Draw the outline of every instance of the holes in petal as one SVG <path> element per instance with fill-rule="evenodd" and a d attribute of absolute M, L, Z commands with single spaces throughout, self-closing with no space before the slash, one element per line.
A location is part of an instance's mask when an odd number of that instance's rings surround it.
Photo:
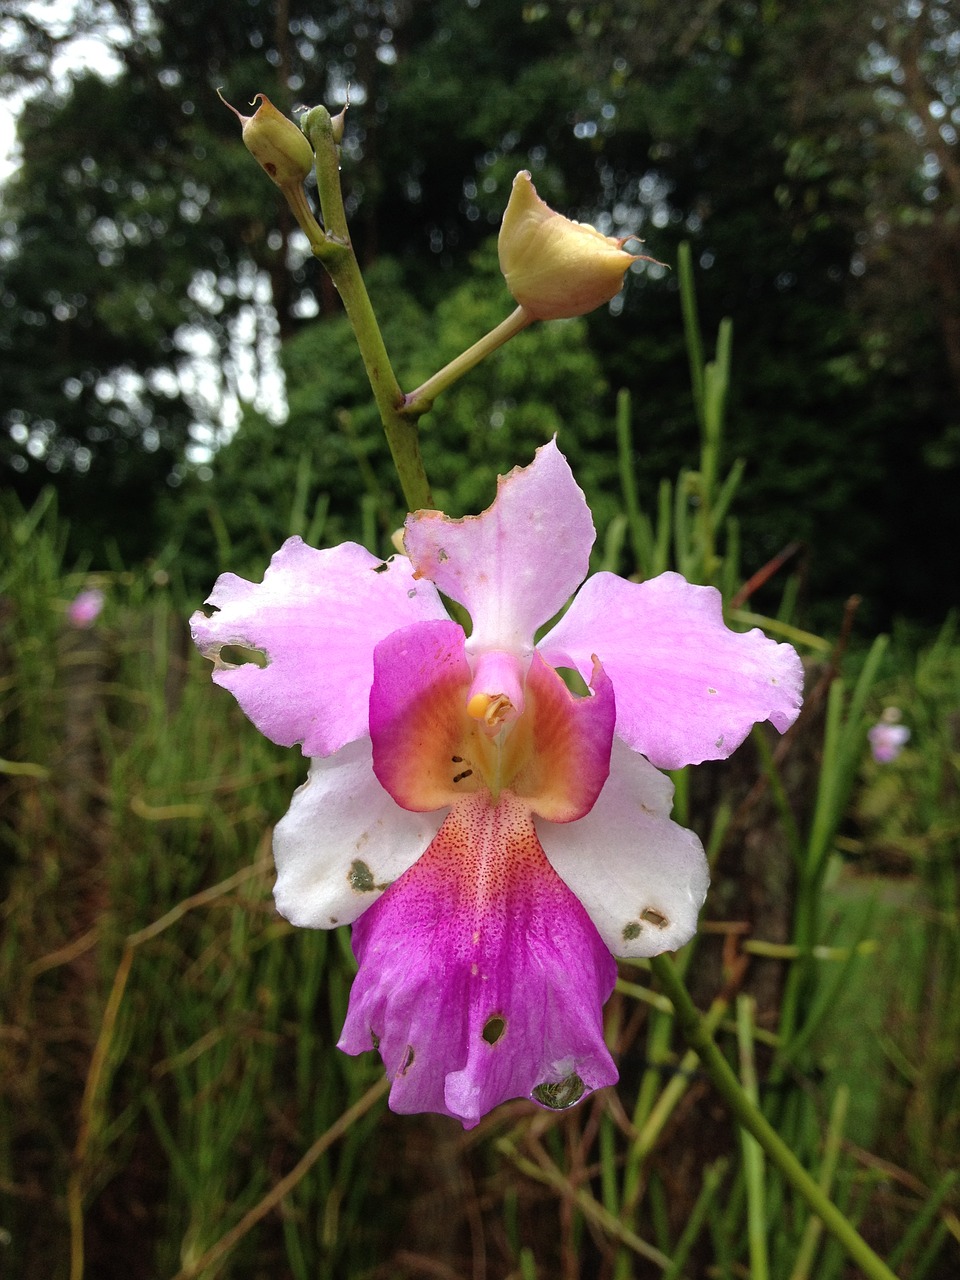
<path fill-rule="evenodd" d="M 580 1100 L 585 1091 L 584 1081 L 576 1073 L 572 1073 L 559 1082 L 544 1082 L 534 1088 L 531 1095 L 534 1100 L 551 1110 L 563 1110 L 573 1106 Z"/>
<path fill-rule="evenodd" d="M 351 863 L 348 878 L 351 888 L 355 891 L 361 893 L 372 892 L 375 888 L 374 877 L 367 864 L 360 860 L 355 860 Z"/>
<path fill-rule="evenodd" d="M 252 664 L 263 669 L 269 665 L 269 658 L 265 651 L 238 644 L 223 644 L 213 658 L 216 669 L 229 669 L 248 664 Z"/>
<path fill-rule="evenodd" d="M 590 690 L 588 685 L 581 675 L 579 671 L 574 668 L 558 667 L 556 671 L 572 694 L 583 697 L 590 695 Z"/>
<path fill-rule="evenodd" d="M 414 1062 L 415 1054 L 412 1045 L 407 1045 L 405 1056 L 397 1072 L 397 1077 L 404 1077 Z"/>
<path fill-rule="evenodd" d="M 482 1037 L 485 1042 L 491 1045 L 496 1044 L 501 1038 L 505 1031 L 505 1021 L 500 1015 L 492 1015 L 486 1022 L 482 1031 Z"/>
<path fill-rule="evenodd" d="M 639 919 L 630 921 L 624 925 L 620 934 L 625 942 L 633 941 L 641 935 L 645 923 L 652 925 L 660 930 L 667 928 L 670 922 L 666 916 L 655 908 L 649 907 L 639 913 Z"/>

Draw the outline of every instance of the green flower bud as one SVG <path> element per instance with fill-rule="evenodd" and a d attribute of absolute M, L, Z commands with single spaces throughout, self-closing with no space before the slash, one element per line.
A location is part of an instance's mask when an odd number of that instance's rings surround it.
<path fill-rule="evenodd" d="M 259 101 L 260 105 L 252 117 L 244 116 L 225 100 L 218 89 L 221 100 L 241 121 L 243 142 L 270 178 L 282 189 L 301 184 L 313 167 L 314 155 L 311 145 L 297 125 L 282 113 L 262 94 L 256 94 L 252 106 Z"/>

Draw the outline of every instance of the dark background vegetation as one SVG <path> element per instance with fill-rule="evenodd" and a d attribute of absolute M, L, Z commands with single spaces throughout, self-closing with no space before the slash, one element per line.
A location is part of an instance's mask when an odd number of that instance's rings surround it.
<path fill-rule="evenodd" d="M 692 0 L 514 3 L 510 0 L 360 2 L 81 0 L 71 27 L 46 30 L 18 0 L 0 0 L 7 41 L 1 89 L 29 91 L 21 123 L 23 165 L 5 188 L 0 275 L 0 458 L 6 480 L 27 503 L 52 483 L 70 525 L 69 553 L 95 567 L 112 555 L 131 565 L 173 546 L 189 586 L 202 590 L 226 547 L 235 567 L 258 570 L 288 527 L 290 493 L 327 516 L 313 525 L 325 542 L 359 531 L 358 489 L 382 530 L 394 526 L 400 504 L 338 303 L 272 186 L 251 162 L 214 88 L 241 106 L 261 90 L 283 108 L 350 97 L 342 174 L 355 240 L 404 386 L 408 389 L 503 316 L 511 305 L 490 250 L 515 171 L 529 167 L 542 195 L 563 211 L 645 239 L 648 252 L 672 268 L 680 241 L 691 241 L 705 332 L 727 314 L 734 322 L 734 372 L 727 451 L 748 461 L 741 501 L 744 574 L 751 573 L 793 538 L 806 543 L 814 622 L 854 590 L 865 595 L 864 624 L 886 626 L 894 614 L 936 623 L 959 597 L 942 555 L 958 545 L 960 338 L 960 30 L 948 4 L 880 0 L 792 3 Z M 613 470 L 612 402 L 620 387 L 631 390 L 643 498 L 650 505 L 659 480 L 690 460 L 695 444 L 675 271 L 632 273 L 622 303 L 577 325 L 545 327 L 491 362 L 426 419 L 426 445 L 439 500 L 461 510 L 489 500 L 493 474 L 520 462 L 555 429 L 599 513 Z M 118 32 L 119 75 L 107 82 L 82 65 L 52 82 L 51 57 L 79 30 Z M 284 392 L 240 376 L 245 361 L 257 379 L 280 342 L 290 420 L 283 430 Z M 221 448 L 220 406 L 233 394 L 242 400 L 241 428 Z"/>

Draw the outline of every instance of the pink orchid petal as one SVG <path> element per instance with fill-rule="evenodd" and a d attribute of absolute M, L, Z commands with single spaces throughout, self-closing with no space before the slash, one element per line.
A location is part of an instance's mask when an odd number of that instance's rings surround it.
<path fill-rule="evenodd" d="M 566 1106 L 592 1090 L 616 1082 L 617 1073 L 603 1039 L 602 1007 L 614 984 L 617 969 L 583 909 L 546 862 L 525 805 L 505 792 L 495 808 L 483 794 L 466 798 L 451 812 L 429 850 L 353 927 L 353 945 L 360 965 L 339 1047 L 354 1055 L 377 1046 L 392 1081 L 390 1107 L 400 1113 L 431 1111 L 453 1116 L 470 1129 L 497 1104 L 512 1098 L 527 1098 L 555 1108 Z"/>
<path fill-rule="evenodd" d="M 709 883 L 708 865 L 700 841 L 692 832 L 669 820 L 673 794 L 673 783 L 622 742 L 614 742 L 609 779 L 590 813 L 575 823 L 566 826 L 537 822 L 537 831 L 551 865 L 584 906 L 607 947 L 618 956 L 647 957 L 682 946 L 693 935 Z"/>
<path fill-rule="evenodd" d="M 381 784 L 404 809 L 428 811 L 449 805 L 468 793 L 508 788 L 526 801 L 532 811 L 555 822 L 572 822 L 589 810 L 607 779 L 616 712 L 612 686 L 600 668 L 593 673 L 594 695 L 580 698 L 570 693 L 558 675 L 535 654 L 527 676 L 524 714 L 493 735 L 466 710 L 471 681 L 462 628 L 450 620 L 415 624 L 392 633 L 375 648 L 369 719 L 374 771 Z"/>
<path fill-rule="evenodd" d="M 721 596 L 715 588 L 692 585 L 675 572 L 638 584 L 601 572 L 586 581 L 566 614 L 537 647 L 552 666 L 574 666 L 587 679 L 595 654 L 612 681 L 617 697 L 617 734 L 659 768 L 674 768 L 727 757 L 741 744 L 754 723 L 769 719 L 780 732 L 787 730 L 799 712 L 803 680 L 802 664 L 791 646 L 772 641 L 756 629 L 743 634 L 730 631 L 723 622 Z"/>
<path fill-rule="evenodd" d="M 443 814 L 413 814 L 399 808 L 378 783 L 372 771 L 370 740 L 363 738 L 344 747 L 330 757 L 313 760 L 306 782 L 296 791 L 288 811 L 275 828 L 273 846 L 278 874 L 274 894 L 278 911 L 297 927 L 328 928 L 351 922 L 375 902 L 388 884 L 403 874 L 430 844 L 442 824 Z"/>
<path fill-rule="evenodd" d="M 595 535 L 589 509 L 565 459 L 552 441 L 540 448 L 531 464 L 499 479 L 496 501 L 481 515 L 455 520 L 435 511 L 416 512 L 406 520 L 405 545 L 415 570 L 467 609 L 474 624 L 467 651 L 476 654 L 495 648 L 525 657 L 531 653 L 535 631 L 558 611 L 585 576 Z"/>
<path fill-rule="evenodd" d="M 384 563 L 355 543 L 317 551 L 293 536 L 275 554 L 260 585 L 226 573 L 219 578 L 207 602 L 219 610 L 209 618 L 200 610 L 191 617 L 192 637 L 203 654 L 218 664 L 212 678 L 231 691 L 251 721 L 270 739 L 287 747 L 301 742 L 304 756 L 327 755 L 367 732 L 368 696 L 373 674 L 373 650 L 378 641 L 397 628 L 416 621 L 447 616 L 434 586 L 415 579 L 405 556 Z M 247 662 L 232 667 L 220 656 L 222 646 L 239 646 L 264 652 L 268 665 Z"/>

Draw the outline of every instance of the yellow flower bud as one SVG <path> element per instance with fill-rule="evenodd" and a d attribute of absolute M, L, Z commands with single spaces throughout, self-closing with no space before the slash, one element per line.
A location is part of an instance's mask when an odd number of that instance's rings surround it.
<path fill-rule="evenodd" d="M 622 249 L 623 240 L 605 236 L 590 225 L 574 222 L 553 211 L 537 194 L 529 172 L 523 170 L 516 176 L 502 223 L 498 244 L 500 267 L 512 296 L 532 317 L 543 320 L 575 317 L 589 312 L 614 298 L 622 286 L 624 271 L 639 257 Z"/>
<path fill-rule="evenodd" d="M 243 142 L 271 179 L 282 189 L 301 184 L 313 167 L 314 155 L 311 145 L 298 126 L 281 112 L 262 94 L 256 94 L 252 104 L 261 103 L 252 117 L 244 116 L 225 100 L 218 90 L 220 98 L 241 122 Z"/>

